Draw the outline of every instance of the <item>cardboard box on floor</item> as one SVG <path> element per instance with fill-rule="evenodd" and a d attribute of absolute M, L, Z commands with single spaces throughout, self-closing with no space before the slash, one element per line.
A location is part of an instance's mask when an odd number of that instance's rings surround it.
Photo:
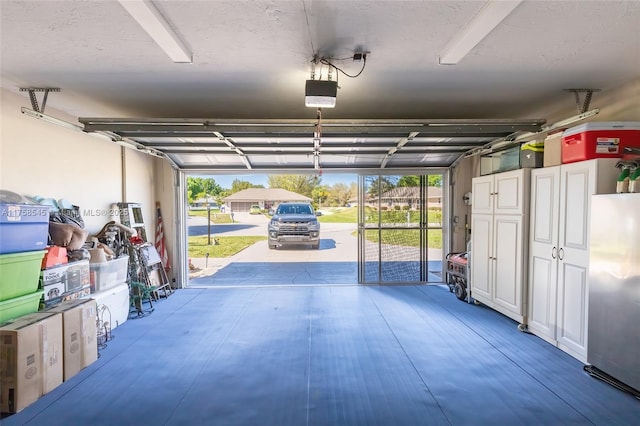
<path fill-rule="evenodd" d="M 96 361 L 97 357 L 96 322 L 96 302 L 92 299 L 81 299 L 63 302 L 56 306 L 45 311 L 46 312 L 54 312 L 62 314 L 63 324 L 63 334 L 64 360 L 63 365 L 64 381 L 68 380 L 84 368 Z"/>
<path fill-rule="evenodd" d="M 0 325 L 0 405 L 2 413 L 14 413 L 20 411 L 62 383 L 63 377 L 63 359 L 62 315 L 58 313 L 33 313 Z"/>

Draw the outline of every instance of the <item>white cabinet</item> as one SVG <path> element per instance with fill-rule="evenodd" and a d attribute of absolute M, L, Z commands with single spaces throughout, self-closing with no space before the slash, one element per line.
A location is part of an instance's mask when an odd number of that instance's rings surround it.
<path fill-rule="evenodd" d="M 529 190 L 529 169 L 520 169 L 512 171 L 474 178 L 472 181 L 472 214 L 510 214 L 521 215 L 527 213 Z"/>
<path fill-rule="evenodd" d="M 472 298 L 486 305 L 521 323 L 526 323 L 526 265 L 528 216 L 529 184 L 530 169 L 522 169 L 513 171 L 475 178 L 472 182 L 472 218 L 471 222 L 472 260 L 470 283 Z"/>
<path fill-rule="evenodd" d="M 598 159 L 533 170 L 531 174 L 531 204 L 529 266 L 529 295 L 528 328 L 533 333 L 562 349 L 582 362 L 586 362 L 587 346 L 589 237 L 591 194 L 615 192 L 616 180 L 619 171 L 615 167 L 616 159 Z"/>

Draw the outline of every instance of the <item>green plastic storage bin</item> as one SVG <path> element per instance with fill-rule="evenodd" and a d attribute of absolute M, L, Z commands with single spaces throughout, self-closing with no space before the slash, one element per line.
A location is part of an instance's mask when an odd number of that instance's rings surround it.
<path fill-rule="evenodd" d="M 40 251 L 25 252 L 0 255 L 0 301 L 9 300 L 21 296 L 31 294 L 38 289 L 38 285 L 42 260 L 46 251 L 41 249 Z"/>
<path fill-rule="evenodd" d="M 0 301 L 0 323 L 21 317 L 28 314 L 34 313 L 38 311 L 43 292 L 42 290 L 33 293 L 4 301 Z"/>

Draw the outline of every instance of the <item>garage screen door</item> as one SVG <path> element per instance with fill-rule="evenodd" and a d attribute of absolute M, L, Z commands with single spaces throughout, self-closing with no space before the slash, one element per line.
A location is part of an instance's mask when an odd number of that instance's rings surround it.
<path fill-rule="evenodd" d="M 441 282 L 442 259 L 443 207 L 443 175 L 364 175 L 359 177 L 358 222 L 358 237 L 359 261 L 358 276 L 359 282 L 364 284 Z"/>

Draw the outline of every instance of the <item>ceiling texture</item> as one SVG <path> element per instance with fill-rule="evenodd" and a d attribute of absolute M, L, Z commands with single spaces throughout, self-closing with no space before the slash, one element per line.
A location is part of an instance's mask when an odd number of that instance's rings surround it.
<path fill-rule="evenodd" d="M 191 63 L 175 63 L 128 10 L 128 2 L 111 0 L 0 1 L 1 47 L 0 67 L 2 88 L 24 95 L 26 109 L 47 115 L 46 106 L 79 118 L 80 129 L 167 159 L 177 167 L 192 171 L 348 170 L 449 167 L 467 154 L 508 141 L 520 140 L 549 128 L 545 116 L 530 117 L 531 112 L 575 104 L 577 115 L 590 92 L 571 93 L 568 89 L 608 90 L 640 78 L 640 1 L 515 1 L 514 8 L 453 65 L 442 65 L 444 55 L 490 5 L 484 1 L 329 1 L 321 0 L 259 1 L 147 1 L 184 46 Z M 315 79 L 337 79 L 336 108 L 305 108 L 305 82 L 315 68 Z M 41 92 L 19 91 L 31 88 L 60 88 L 48 93 L 45 109 Z M 39 106 L 31 102 L 30 94 L 38 96 Z M 367 56 L 354 61 L 356 54 Z"/>

